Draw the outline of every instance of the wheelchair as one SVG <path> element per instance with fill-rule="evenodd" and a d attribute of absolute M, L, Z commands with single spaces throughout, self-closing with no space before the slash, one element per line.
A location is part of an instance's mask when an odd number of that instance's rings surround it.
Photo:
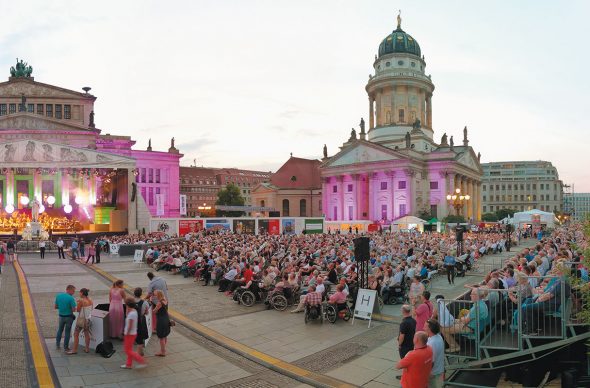
<path fill-rule="evenodd" d="M 248 289 L 243 288 L 239 287 L 234 291 L 233 298 L 238 304 L 242 304 L 247 307 L 251 307 L 257 302 L 266 300 L 267 296 L 265 290 L 261 289 L 253 283 Z"/>
<path fill-rule="evenodd" d="M 319 320 L 322 324 L 324 320 L 324 310 L 323 305 L 313 305 L 311 306 L 306 304 L 305 306 L 304 319 L 305 324 L 306 324 L 311 321 L 315 320 Z"/>
<path fill-rule="evenodd" d="M 346 322 L 352 317 L 352 312 L 347 302 L 340 305 L 332 304 L 327 304 L 325 311 L 326 318 L 330 323 L 334 324 L 339 318 Z"/>

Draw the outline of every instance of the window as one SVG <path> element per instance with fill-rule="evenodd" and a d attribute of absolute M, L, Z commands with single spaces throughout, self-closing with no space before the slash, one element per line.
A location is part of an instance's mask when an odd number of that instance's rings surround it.
<path fill-rule="evenodd" d="M 526 190 L 529 191 L 530 189 L 530 184 L 526 184 Z"/>
<path fill-rule="evenodd" d="M 155 169 L 155 183 L 160 183 L 160 174 L 161 170 L 159 169 Z"/>
<path fill-rule="evenodd" d="M 335 185 L 333 187 L 333 193 L 337 193 L 338 191 L 338 187 L 339 186 Z"/>
<path fill-rule="evenodd" d="M 354 218 L 353 211 L 354 207 L 352 206 L 348 206 L 348 216 L 349 220 L 353 220 Z"/>
<path fill-rule="evenodd" d="M 322 209 L 322 201 L 320 198 L 319 203 L 319 210 L 321 213 Z"/>
<path fill-rule="evenodd" d="M 154 188 L 150 187 L 148 189 L 149 194 L 148 197 L 149 201 L 149 205 L 152 206 L 154 203 L 154 196 L 153 189 Z"/>
<path fill-rule="evenodd" d="M 347 187 L 347 192 L 352 192 L 353 190 L 353 186 L 352 184 L 348 184 Z"/>
<path fill-rule="evenodd" d="M 484 194 L 482 197 L 482 201 L 485 202 L 486 201 L 486 197 Z"/>
<path fill-rule="evenodd" d="M 282 204 L 282 216 L 287 216 L 291 215 L 289 213 L 289 200 L 287 199 L 283 199 Z"/>
<path fill-rule="evenodd" d="M 260 207 L 265 207 L 265 200 L 261 200 L 260 203 Z"/>
<path fill-rule="evenodd" d="M 430 213 L 432 218 L 438 217 L 437 216 L 437 205 L 431 205 L 430 208 Z"/>
<path fill-rule="evenodd" d="M 387 220 L 387 204 L 382 204 L 381 207 L 381 219 L 385 220 L 386 218 Z"/>
<path fill-rule="evenodd" d="M 27 112 L 30 113 L 34 113 L 34 104 L 27 104 Z"/>
<path fill-rule="evenodd" d="M 502 185 L 502 189 L 503 191 L 506 190 L 506 186 L 504 185 Z"/>
<path fill-rule="evenodd" d="M 338 207 L 334 206 L 333 211 L 333 216 L 334 218 L 332 219 L 337 220 L 338 216 L 337 218 L 338 214 L 337 208 Z"/>
<path fill-rule="evenodd" d="M 299 216 L 304 217 L 308 215 L 306 213 L 307 209 L 306 199 L 301 199 L 299 203 Z"/>
<path fill-rule="evenodd" d="M 523 191 L 524 189 L 524 184 L 520 184 L 520 190 Z"/>
<path fill-rule="evenodd" d="M 406 204 L 400 204 L 399 207 L 399 216 L 401 217 L 406 215 Z"/>
<path fill-rule="evenodd" d="M 540 185 L 540 190 L 544 190 L 544 185 L 542 182 Z"/>
<path fill-rule="evenodd" d="M 383 190 L 387 190 L 387 186 L 388 186 L 386 181 L 384 182 L 380 182 L 380 189 Z"/>
<path fill-rule="evenodd" d="M 535 195 L 533 195 L 533 201 L 537 201 L 537 196 Z"/>
<path fill-rule="evenodd" d="M 148 170 L 148 183 L 153 183 L 153 170 L 154 169 L 150 168 Z"/>
<path fill-rule="evenodd" d="M 430 189 L 433 190 L 437 190 L 438 188 L 438 181 L 431 181 L 430 184 Z"/>
<path fill-rule="evenodd" d="M 7 114 L 7 104 L 0 104 L 0 116 L 8 115 Z"/>
<path fill-rule="evenodd" d="M 398 184 L 398 189 L 406 189 L 406 181 L 399 181 Z"/>
<path fill-rule="evenodd" d="M 512 190 L 512 186 L 510 183 L 508 186 L 508 190 L 511 191 Z"/>
<path fill-rule="evenodd" d="M 16 113 L 16 104 L 12 103 L 14 104 L 9 104 L 9 113 L 11 114 Z"/>
<path fill-rule="evenodd" d="M 399 122 L 405 122 L 404 111 L 404 109 L 399 109 Z"/>
<path fill-rule="evenodd" d="M 482 185 L 482 190 L 485 191 L 486 191 L 486 185 Z"/>
<path fill-rule="evenodd" d="M 532 189 L 535 190 L 537 189 L 536 184 L 532 184 Z"/>
<path fill-rule="evenodd" d="M 499 185 L 495 185 L 496 192 L 497 191 L 499 191 Z"/>
<path fill-rule="evenodd" d="M 55 107 L 55 118 L 57 119 L 61 119 L 62 117 L 62 105 L 60 104 L 56 104 Z"/>
<path fill-rule="evenodd" d="M 64 105 L 64 119 L 71 119 L 71 105 Z"/>
<path fill-rule="evenodd" d="M 483 213 L 486 213 L 487 212 L 486 207 L 487 206 L 483 206 Z"/>
<path fill-rule="evenodd" d="M 42 115 L 44 114 L 44 105 L 42 104 L 37 104 L 37 114 Z"/>
<path fill-rule="evenodd" d="M 147 169 L 143 168 L 141 170 L 141 182 L 144 183 L 146 182 L 146 170 Z"/>
<path fill-rule="evenodd" d="M 510 202 L 512 202 L 512 195 L 508 195 L 507 197 L 507 201 Z"/>
<path fill-rule="evenodd" d="M 46 107 L 46 116 L 49 117 L 53 117 L 53 105 L 49 104 L 47 104 Z"/>

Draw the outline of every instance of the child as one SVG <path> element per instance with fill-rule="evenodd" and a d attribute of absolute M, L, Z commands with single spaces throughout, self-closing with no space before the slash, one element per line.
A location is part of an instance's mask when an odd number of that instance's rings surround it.
<path fill-rule="evenodd" d="M 137 368 L 141 368 L 147 365 L 143 357 L 133 350 L 133 345 L 137 336 L 138 316 L 135 306 L 135 302 L 133 298 L 127 298 L 125 302 L 127 307 L 127 314 L 125 322 L 124 335 L 124 349 L 127 356 L 126 364 L 120 366 L 124 369 L 132 369 L 133 359 L 140 364 Z"/>

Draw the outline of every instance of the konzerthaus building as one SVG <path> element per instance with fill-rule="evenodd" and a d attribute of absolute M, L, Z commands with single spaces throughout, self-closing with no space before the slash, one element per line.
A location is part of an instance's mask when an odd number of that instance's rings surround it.
<path fill-rule="evenodd" d="M 150 144 L 146 150 L 133 150 L 134 141 L 128 136 L 109 135 L 95 124 L 94 113 L 95 96 L 89 94 L 90 88 L 85 88 L 82 93 L 35 81 L 31 74 L 32 68 L 21 60 L 12 70 L 8 81 L 0 84 L 0 233 L 12 233 L 16 229 L 21 231 L 32 218 L 32 203 L 36 203 L 40 221 L 44 228 L 55 233 L 77 230 L 90 231 L 134 231 L 149 226 L 149 217 L 157 215 L 172 217 L 179 216 L 179 160 L 182 156 L 172 143 L 167 152 L 153 151 Z"/>
<path fill-rule="evenodd" d="M 432 99 L 434 88 L 431 78 L 425 71 L 426 64 L 418 42 L 401 29 L 401 18 L 398 17 L 398 27 L 381 42 L 373 65 L 375 73 L 370 75 L 366 90 L 369 100 L 369 127 L 367 133 L 362 120 L 359 137 L 354 129 L 349 138 L 335 155 L 328 157 L 326 147 L 321 168 L 323 202 L 323 212 L 328 220 L 358 220 L 389 221 L 405 215 L 416 215 L 427 213 L 439 219 L 455 212 L 447 202 L 446 196 L 458 188 L 472 198 L 463 205 L 462 212 L 466 219 L 479 220 L 481 211 L 480 198 L 482 170 L 480 164 L 480 157 L 469 144 L 465 127 L 461 143 L 444 134 L 440 143 L 435 142 L 432 112 Z"/>

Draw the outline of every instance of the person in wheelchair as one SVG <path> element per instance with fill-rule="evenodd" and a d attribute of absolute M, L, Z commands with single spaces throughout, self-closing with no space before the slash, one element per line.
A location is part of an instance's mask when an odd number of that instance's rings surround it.
<path fill-rule="evenodd" d="M 330 296 L 328 303 L 336 306 L 336 309 L 337 313 L 347 308 L 347 294 L 343 293 L 344 287 L 341 283 L 336 286 L 336 292 Z"/>
<path fill-rule="evenodd" d="M 316 291 L 316 286 L 309 286 L 308 292 L 305 296 L 303 301 L 305 309 L 305 314 L 315 314 L 310 311 L 314 310 L 317 313 L 321 313 L 322 295 Z"/>

